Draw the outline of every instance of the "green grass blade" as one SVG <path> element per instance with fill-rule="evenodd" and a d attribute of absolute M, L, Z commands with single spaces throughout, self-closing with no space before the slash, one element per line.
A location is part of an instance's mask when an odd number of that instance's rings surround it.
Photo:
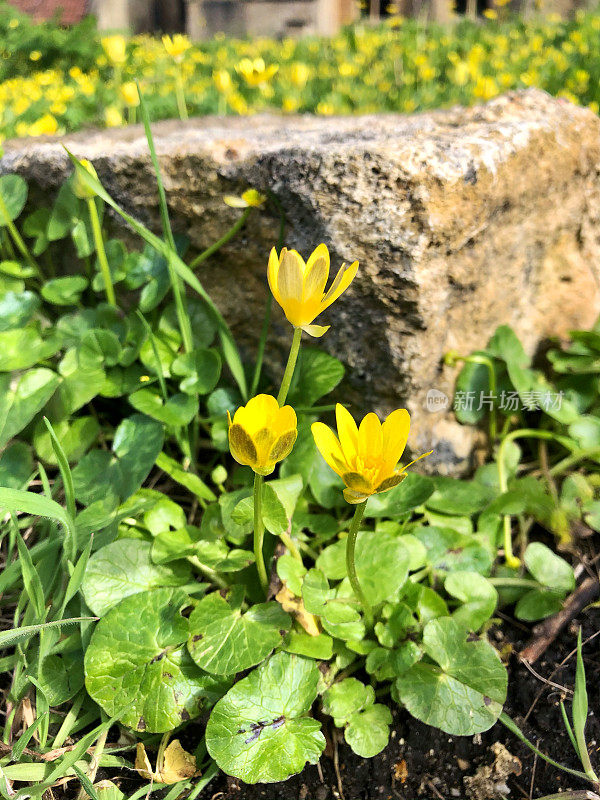
<path fill-rule="evenodd" d="M 16 513 L 24 513 L 52 519 L 60 522 L 65 530 L 65 534 L 74 542 L 76 542 L 76 533 L 74 519 L 63 507 L 53 500 L 40 494 L 2 487 L 0 491 L 0 507 Z"/>
<path fill-rule="evenodd" d="M 66 588 L 64 597 L 59 615 L 61 618 L 68 603 L 75 595 L 82 584 L 85 572 L 90 555 L 93 542 L 93 538 L 91 536 L 80 557 L 74 567 Z"/>
<path fill-rule="evenodd" d="M 588 776 L 583 772 L 569 768 L 555 761 L 537 748 L 523 733 L 513 720 L 504 712 L 500 713 L 499 721 L 506 727 L 535 753 L 541 758 L 553 766 L 565 772 L 584 780 L 589 780 Z"/>
<path fill-rule="evenodd" d="M 140 105 L 140 110 L 143 124 L 157 183 L 159 199 L 159 205 L 164 237 L 170 246 L 172 250 L 176 250 L 175 243 L 170 222 L 165 190 L 152 134 L 149 116 L 145 100 L 138 81 L 136 79 L 136 84 Z"/>
<path fill-rule="evenodd" d="M 237 384 L 244 400 L 248 399 L 248 390 L 246 378 L 240 355 L 231 332 L 225 320 L 212 300 L 196 276 L 177 254 L 170 249 L 169 245 L 150 231 L 121 208 L 113 199 L 104 188 L 101 183 L 80 166 L 78 159 L 66 150 L 82 181 L 92 189 L 114 210 L 152 247 L 159 253 L 164 256 L 181 278 L 203 298 L 215 322 L 222 347 L 225 360 Z"/>
<path fill-rule="evenodd" d="M 45 714 L 37 717 L 34 721 L 24 732 L 15 743 L 12 748 L 11 755 L 11 759 L 16 762 L 20 760 L 24 750 L 27 746 L 32 737 L 45 717 L 48 717 L 49 712 L 45 712 Z"/>
<path fill-rule="evenodd" d="M 140 109 L 155 175 L 158 190 L 160 211 L 164 237 L 171 251 L 176 254 L 176 247 L 170 222 L 167 201 L 151 129 L 147 108 L 137 80 L 136 85 L 140 102 Z M 193 340 L 190 320 L 185 307 L 185 300 L 182 294 L 178 276 L 174 273 L 172 265 L 169 261 L 169 276 L 174 297 L 177 315 L 185 352 L 193 352 Z"/>
<path fill-rule="evenodd" d="M 561 699 L 560 704 L 561 713 L 566 730 L 568 734 L 573 747 L 579 759 L 580 759 L 579 749 L 565 708 L 563 701 Z"/>
<path fill-rule="evenodd" d="M 76 515 L 76 510 L 74 486 L 71 470 L 64 450 L 58 439 L 52 426 L 48 418 L 44 416 L 43 420 L 50 435 L 53 450 L 58 463 L 59 468 L 63 483 L 65 494 L 66 507 L 69 514 L 74 519 Z"/>
<path fill-rule="evenodd" d="M 0 631 L 0 648 L 5 648 L 23 640 L 45 629 L 74 624 L 83 621 L 94 621 L 99 618 L 90 616 L 88 617 L 82 617 L 72 618 L 37 624 L 24 626 L 10 630 Z"/>
<path fill-rule="evenodd" d="M 79 780 L 83 789 L 89 796 L 93 800 L 99 800 L 98 795 L 92 783 L 87 775 L 75 765 L 73 765 L 73 769 Z"/>
<path fill-rule="evenodd" d="M 0 594 L 4 593 L 15 586 L 19 581 L 21 577 L 21 566 L 18 559 L 4 569 L 0 576 Z M 31 557 L 42 557 L 50 550 L 55 549 L 59 550 L 56 542 L 47 539 L 34 545 L 29 551 Z"/>
<path fill-rule="evenodd" d="M 25 591 L 35 611 L 36 618 L 39 622 L 43 621 L 46 613 L 45 604 L 45 596 L 43 587 L 38 572 L 31 558 L 31 555 L 13 518 L 18 552 Z"/>
<path fill-rule="evenodd" d="M 43 782 L 34 787 L 29 787 L 18 792 L 16 796 L 20 797 L 27 794 L 33 797 L 39 797 L 57 780 L 65 776 L 72 768 L 85 754 L 87 750 L 101 734 L 115 722 L 115 717 L 103 723 L 81 738 L 75 747 L 64 756 Z"/>
<path fill-rule="evenodd" d="M 161 389 L 161 393 L 165 402 L 168 400 L 168 395 L 160 356 L 154 335 L 150 326 L 141 311 L 138 309 L 136 313 L 145 328 L 150 343 L 157 366 L 156 373 L 159 383 Z"/>
<path fill-rule="evenodd" d="M 591 780 L 597 782 L 598 778 L 592 767 L 585 737 L 585 729 L 588 713 L 588 699 L 585 670 L 582 654 L 582 632 L 580 626 L 577 641 L 577 656 L 575 684 L 572 705 L 573 728 L 580 760 L 587 776 Z"/>

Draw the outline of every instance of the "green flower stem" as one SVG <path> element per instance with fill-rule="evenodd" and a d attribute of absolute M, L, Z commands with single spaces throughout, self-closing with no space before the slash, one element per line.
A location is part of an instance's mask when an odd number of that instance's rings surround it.
<path fill-rule="evenodd" d="M 188 115 L 186 103 L 182 70 L 180 66 L 178 66 L 176 72 L 176 81 L 175 83 L 178 112 L 181 120 L 183 121 L 188 119 Z"/>
<path fill-rule="evenodd" d="M 280 534 L 280 538 L 282 542 L 289 551 L 293 558 L 294 558 L 301 563 L 303 563 L 302 557 L 298 549 L 293 541 L 290 536 L 286 533 Z"/>
<path fill-rule="evenodd" d="M 579 462 L 600 457 L 600 446 L 577 451 L 556 464 L 549 470 L 550 475 L 553 476 L 561 474 Z"/>
<path fill-rule="evenodd" d="M 493 360 L 485 356 L 477 355 L 471 355 L 464 359 L 468 362 L 482 365 L 487 367 L 489 378 L 489 387 L 492 400 L 489 417 L 490 448 L 497 438 L 497 424 L 496 409 L 494 402 L 496 397 L 497 389 L 496 375 Z"/>
<path fill-rule="evenodd" d="M 357 535 L 362 521 L 367 502 L 366 500 L 356 506 L 356 507 L 346 542 L 346 563 L 347 573 L 354 593 L 362 605 L 366 624 L 368 629 L 372 628 L 373 624 L 373 611 L 364 594 L 360 586 L 355 566 L 355 551 Z"/>
<path fill-rule="evenodd" d="M 106 295 L 108 303 L 116 308 L 116 299 L 110 271 L 105 249 L 98 213 L 94 198 L 93 197 L 88 199 L 87 203 L 89 211 L 95 245 L 100 266 L 100 270 L 104 281 Z"/>
<path fill-rule="evenodd" d="M 31 254 L 27 246 L 16 227 L 14 223 L 10 218 L 9 213 L 1 193 L 0 194 L 0 223 L 6 226 L 17 248 L 30 267 L 34 270 L 39 278 L 42 274 L 39 266 Z"/>
<path fill-rule="evenodd" d="M 264 525 L 262 515 L 262 494 L 264 477 L 255 472 L 254 487 L 254 550 L 255 560 L 260 582 L 263 589 L 266 593 L 269 583 L 265 565 L 263 553 L 264 531 Z"/>
<path fill-rule="evenodd" d="M 280 407 L 284 405 L 288 394 L 296 364 L 300 348 L 302 332 L 302 328 L 295 328 L 293 338 L 287 363 L 278 395 L 277 400 Z"/>
<path fill-rule="evenodd" d="M 533 438 L 547 440 L 552 440 L 556 438 L 555 434 L 549 431 L 532 429 L 518 429 L 506 435 L 499 445 L 496 457 L 496 462 L 498 470 L 499 487 L 501 492 L 504 493 L 508 490 L 508 484 L 505 466 L 505 453 L 508 443 L 513 441 L 518 438 Z M 505 562 L 510 568 L 517 569 L 520 565 L 520 560 L 513 554 L 512 543 L 511 515 L 504 515 L 503 520 Z"/>
<path fill-rule="evenodd" d="M 243 227 L 252 211 L 252 207 L 246 207 L 238 219 L 234 224 L 224 235 L 196 257 L 190 264 L 190 269 L 194 269 L 205 261 L 233 238 L 238 231 Z"/>

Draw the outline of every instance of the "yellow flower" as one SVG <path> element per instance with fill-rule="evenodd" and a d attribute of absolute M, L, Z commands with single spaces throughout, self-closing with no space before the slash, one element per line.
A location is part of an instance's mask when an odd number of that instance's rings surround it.
<path fill-rule="evenodd" d="M 236 70 L 244 79 L 249 87 L 258 87 L 268 82 L 275 74 L 279 69 L 278 65 L 271 65 L 267 67 L 263 59 L 259 58 L 252 60 L 248 58 L 243 58 L 236 67 Z"/>
<path fill-rule="evenodd" d="M 29 57 L 30 60 L 36 62 L 34 61 L 39 61 L 42 57 L 42 53 L 38 50 L 34 50 L 30 52 Z"/>
<path fill-rule="evenodd" d="M 298 88 L 303 88 L 307 82 L 310 75 L 310 70 L 308 66 L 301 62 L 295 62 L 291 67 L 290 74 L 290 78 L 293 85 Z"/>
<path fill-rule="evenodd" d="M 108 106 L 105 111 L 105 123 L 106 127 L 118 127 L 123 125 L 123 118 L 119 109 L 115 106 Z"/>
<path fill-rule="evenodd" d="M 53 115 L 46 113 L 41 117 L 29 126 L 29 135 L 33 136 L 50 135 L 55 134 L 58 130 L 58 123 Z"/>
<path fill-rule="evenodd" d="M 277 462 L 282 460 L 291 452 L 297 436 L 297 419 L 294 409 L 287 405 L 280 408 L 275 398 L 270 395 L 260 394 L 250 400 L 247 405 L 236 410 L 233 421 L 228 411 L 230 451 L 235 460 L 242 465 L 247 465 L 260 475 L 266 476 L 272 473 Z"/>
<path fill-rule="evenodd" d="M 232 90 L 233 85 L 230 73 L 224 69 L 223 69 L 213 71 L 213 80 L 218 92 L 227 93 Z"/>
<path fill-rule="evenodd" d="M 273 296 L 283 310 L 288 321 L 296 328 L 300 328 L 312 336 L 320 337 L 328 330 L 329 326 L 312 325 L 314 319 L 337 299 L 348 287 L 354 278 L 358 269 L 358 261 L 353 262 L 350 266 L 342 265 L 328 291 L 324 292 L 330 269 L 330 259 L 328 250 L 325 244 L 320 244 L 305 262 L 297 251 L 283 248 L 279 257 L 274 247 L 271 251 L 268 266 L 268 281 Z"/>
<path fill-rule="evenodd" d="M 384 492 L 398 485 L 406 476 L 406 470 L 414 461 L 399 469 L 396 468 L 406 446 L 410 427 L 410 415 L 406 409 L 398 409 L 392 412 L 382 424 L 375 413 L 367 414 L 358 428 L 350 413 L 341 405 L 336 405 L 336 420 L 339 439 L 329 427 L 320 422 L 315 422 L 311 427 L 316 446 L 327 463 L 342 479 L 346 486 L 343 493 L 347 502 L 354 504 L 361 503 L 373 494 Z"/>
<path fill-rule="evenodd" d="M 136 84 L 134 81 L 126 81 L 119 88 L 119 94 L 124 103 L 132 107 L 137 107 L 140 101 Z"/>
<path fill-rule="evenodd" d="M 230 195 L 225 195 L 223 199 L 228 206 L 235 208 L 245 208 L 252 207 L 259 208 L 266 202 L 267 196 L 255 189 L 250 188 L 242 193 L 241 197 Z"/>
<path fill-rule="evenodd" d="M 113 65 L 120 65 L 126 62 L 126 41 L 124 36 L 120 35 L 113 35 L 101 38 L 101 45 L 107 57 Z"/>
<path fill-rule="evenodd" d="M 184 54 L 193 46 L 187 36 L 180 34 L 176 34 L 172 37 L 167 35 L 162 36 L 162 41 L 165 49 L 167 52 L 175 61 L 180 62 L 183 58 Z"/>

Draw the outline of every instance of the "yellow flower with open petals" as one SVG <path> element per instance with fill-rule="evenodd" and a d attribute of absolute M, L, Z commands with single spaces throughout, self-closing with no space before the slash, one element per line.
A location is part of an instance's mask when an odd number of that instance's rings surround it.
<path fill-rule="evenodd" d="M 324 291 L 329 276 L 330 264 L 329 252 L 325 244 L 320 244 L 305 263 L 297 251 L 283 248 L 279 257 L 274 247 L 271 251 L 268 266 L 268 281 L 273 296 L 283 310 L 289 322 L 296 328 L 300 328 L 312 336 L 320 337 L 328 330 L 329 326 L 312 325 L 314 319 L 334 302 L 348 287 L 354 278 L 358 269 L 358 261 L 353 262 L 350 266 L 342 265 L 328 291 Z"/>
<path fill-rule="evenodd" d="M 358 427 L 350 413 L 341 405 L 336 405 L 336 419 L 339 439 L 329 427 L 319 421 L 312 424 L 311 428 L 316 445 L 326 462 L 342 479 L 346 486 L 343 493 L 347 503 L 360 504 L 373 494 L 384 492 L 398 485 L 406 476 L 406 470 L 414 461 L 397 470 L 397 465 L 405 449 L 410 429 L 410 415 L 406 409 L 398 409 L 392 412 L 382 424 L 375 413 L 368 413 Z M 419 457 L 424 458 L 428 453 Z"/>
<path fill-rule="evenodd" d="M 177 62 L 182 61 L 184 54 L 193 46 L 187 36 L 180 34 L 175 34 L 174 36 L 164 35 L 162 38 L 163 45 L 168 54 Z"/>
<path fill-rule="evenodd" d="M 126 41 L 124 36 L 120 35 L 113 35 L 111 36 L 103 37 L 101 40 L 102 47 L 107 57 L 113 65 L 120 65 L 125 63 L 127 57 L 126 54 Z"/>
<path fill-rule="evenodd" d="M 287 405 L 280 408 L 276 399 L 272 395 L 260 394 L 251 399 L 247 405 L 236 410 L 233 421 L 228 411 L 229 431 L 229 441 L 231 454 L 238 463 L 249 466 L 259 475 L 266 476 L 272 473 L 277 462 L 281 461 L 290 453 L 297 438 L 297 419 L 294 409 Z"/>
<path fill-rule="evenodd" d="M 248 86 L 253 87 L 258 87 L 268 82 L 277 72 L 279 68 L 278 65 L 271 65 L 267 67 L 263 59 L 259 58 L 252 60 L 248 58 L 243 58 L 236 67 L 236 71 L 243 77 Z"/>

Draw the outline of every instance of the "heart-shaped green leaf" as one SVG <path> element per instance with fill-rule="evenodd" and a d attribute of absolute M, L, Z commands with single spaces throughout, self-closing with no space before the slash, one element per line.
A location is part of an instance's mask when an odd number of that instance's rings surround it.
<path fill-rule="evenodd" d="M 472 631 L 477 631 L 492 615 L 498 602 L 498 592 L 488 580 L 477 572 L 463 571 L 458 570 L 448 574 L 444 585 L 447 593 L 464 603 L 452 613 L 453 618 L 465 628 Z"/>
<path fill-rule="evenodd" d="M 558 592 L 571 592 L 575 587 L 575 577 L 572 567 L 563 559 L 541 542 L 532 542 L 527 547 L 524 556 L 525 565 L 535 579 L 545 586 Z"/>
<path fill-rule="evenodd" d="M 180 391 L 189 394 L 208 394 L 216 387 L 221 371 L 221 359 L 218 351 L 211 349 L 198 349 L 175 358 L 171 366 L 171 373 L 182 378 L 179 385 Z"/>
<path fill-rule="evenodd" d="M 15 174 L 0 175 L 0 196 L 3 202 L 2 204 L 6 210 L 5 214 L 0 209 L 0 227 L 4 226 L 18 218 L 26 203 L 28 192 L 27 184 L 23 178 Z"/>
<path fill-rule="evenodd" d="M 223 675 L 231 675 L 260 663 L 265 658 L 280 644 L 291 625 L 291 620 L 278 603 L 272 602 L 252 605 L 248 611 L 242 612 L 241 608 L 244 592 L 242 586 L 235 586 L 225 599 L 219 592 L 212 593 L 201 600 L 190 616 L 190 636 L 188 647 L 194 661 L 207 672 Z"/>
<path fill-rule="evenodd" d="M 85 655 L 86 688 L 91 697 L 111 716 L 119 716 L 122 723 L 138 731 L 167 732 L 197 715 L 225 692 L 226 684 L 203 672 L 192 660 L 185 646 L 189 633 L 187 620 L 180 611 L 190 604 L 190 599 L 182 590 L 163 588 L 126 597 L 97 624 Z"/>
<path fill-rule="evenodd" d="M 0 332 L 24 326 L 30 321 L 40 304 L 38 295 L 29 291 L 18 292 L 8 291 L 0 298 Z"/>
<path fill-rule="evenodd" d="M 435 663 L 419 662 L 397 678 L 395 686 L 400 701 L 413 716 L 425 723 L 439 728 L 450 735 L 470 735 L 490 729 L 500 714 L 506 697 L 507 673 L 496 651 L 487 641 L 474 638 L 456 621 L 447 616 L 431 621 L 426 625 L 423 634 L 423 646 L 427 654 Z"/>
<path fill-rule="evenodd" d="M 4 446 L 11 438 L 22 430 L 45 405 L 55 391 L 59 381 L 58 376 L 48 368 L 31 369 L 12 381 L 10 375 L 0 375 L 0 447 Z"/>
<path fill-rule="evenodd" d="M 277 653 L 233 687 L 213 708 L 206 730 L 206 743 L 209 753 L 223 771 L 250 784 L 282 781 L 303 769 L 306 763 L 316 764 L 325 747 L 325 739 L 320 730 L 320 723 L 307 715 L 316 697 L 320 672 L 314 661 L 285 653 Z"/>
<path fill-rule="evenodd" d="M 345 729 L 344 736 L 347 743 L 356 754 L 363 758 L 372 758 L 383 750 L 389 742 L 389 727 L 392 722 L 392 714 L 387 706 L 380 704 L 374 704 L 352 715 Z"/>
<path fill-rule="evenodd" d="M 360 531 L 357 538 L 355 557 L 356 569 L 361 587 L 369 603 L 374 606 L 386 600 L 394 600 L 408 578 L 409 552 L 398 538 L 388 533 Z M 340 540 L 322 551 L 316 562 L 317 567 L 331 580 L 346 578 L 346 540 Z M 351 596 L 350 590 L 347 596 Z"/>
<path fill-rule="evenodd" d="M 43 286 L 41 292 L 44 299 L 48 302 L 55 305 L 64 306 L 76 305 L 79 301 L 81 294 L 88 286 L 88 280 L 84 276 L 78 275 L 73 276 L 65 276 L 49 280 Z"/>
<path fill-rule="evenodd" d="M 83 581 L 82 590 L 85 601 L 94 614 L 102 617 L 125 597 L 159 587 L 173 587 L 183 585 L 191 579 L 190 567 L 184 562 L 167 566 L 155 564 L 150 560 L 151 544 L 141 540 L 124 538 L 107 545 L 90 556 Z"/>
<path fill-rule="evenodd" d="M 191 395 L 179 393 L 172 396 L 165 402 L 160 395 L 148 389 L 141 389 L 129 396 L 130 404 L 140 412 L 167 425 L 178 427 L 189 424 L 198 411 L 198 399 Z"/>

